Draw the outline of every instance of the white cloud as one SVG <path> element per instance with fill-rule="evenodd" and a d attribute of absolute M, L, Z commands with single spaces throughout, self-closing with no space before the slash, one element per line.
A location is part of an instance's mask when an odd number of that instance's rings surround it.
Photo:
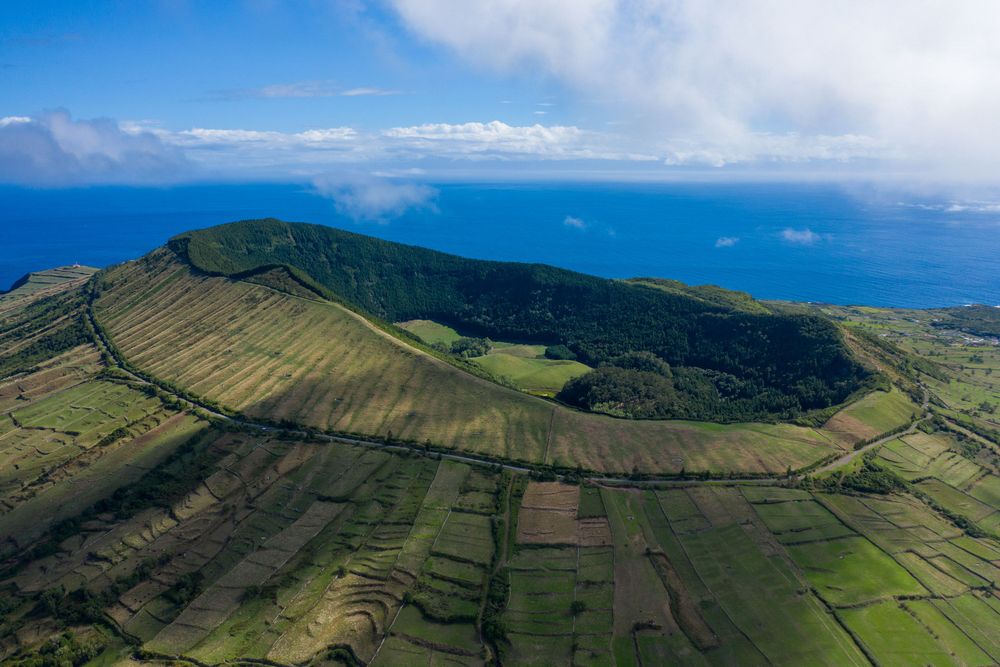
<path fill-rule="evenodd" d="M 943 209 L 950 213 L 1000 213 L 1000 204 L 985 202 L 952 202 Z"/>
<path fill-rule="evenodd" d="M 787 243 L 798 245 L 814 245 L 822 239 L 821 235 L 814 232 L 807 228 L 800 230 L 790 228 L 786 228 L 780 233 L 780 237 Z"/>
<path fill-rule="evenodd" d="M 581 230 L 586 228 L 588 226 L 586 222 L 580 218 L 573 216 L 566 216 L 563 222 L 564 225 L 568 227 Z"/>
<path fill-rule="evenodd" d="M 437 123 L 387 129 L 382 134 L 389 145 L 398 148 L 410 148 L 431 155 L 480 159 L 508 159 L 517 157 L 543 159 L 592 159 L 650 161 L 658 159 L 652 155 L 622 151 L 612 136 L 581 129 L 575 126 L 544 125 L 514 126 L 495 120 L 487 123 L 473 122 L 458 124 Z"/>
<path fill-rule="evenodd" d="M 715 248 L 727 248 L 735 246 L 740 240 L 740 237 L 723 236 L 718 238 L 715 242 Z"/>
<path fill-rule="evenodd" d="M 285 133 L 273 131 L 262 131 L 238 129 L 218 129 L 198 128 L 162 135 L 169 137 L 172 142 L 182 146 L 195 147 L 216 144 L 265 144 L 274 146 L 307 145 L 315 146 L 325 144 L 338 147 L 344 145 L 345 140 L 355 139 L 358 133 L 350 127 L 331 128 L 310 130 L 297 133 Z"/>
<path fill-rule="evenodd" d="M 67 111 L 59 110 L 44 113 L 34 117 L 10 116 L 0 120 L 0 182 L 33 185 L 71 185 L 88 183 L 139 183 L 172 181 L 190 173 L 191 167 L 181 151 L 164 143 L 154 134 L 137 128 L 128 131 L 111 119 L 73 120 Z"/>
<path fill-rule="evenodd" d="M 995 84 L 1000 67 L 1000 41 L 994 38 L 1000 19 L 1000 3 L 990 0 L 903 2 L 896 0 L 598 0 L 497 0 L 472 4 L 463 0 L 391 0 L 406 25 L 422 37 L 447 46 L 473 63 L 502 72 L 543 72 L 587 98 L 599 97 L 612 113 L 637 119 L 631 124 L 633 145 L 662 147 L 667 163 L 721 165 L 762 160 L 819 161 L 878 160 L 944 177 L 995 180 L 1000 159 L 1000 87 Z"/>
<path fill-rule="evenodd" d="M 345 90 L 339 94 L 346 97 L 371 96 L 390 96 L 400 94 L 400 91 L 370 87 L 359 87 Z"/>
<path fill-rule="evenodd" d="M 402 182 L 396 182 L 370 175 L 354 174 L 341 174 L 318 177 L 313 180 L 312 185 L 317 194 L 333 200 L 338 211 L 357 220 L 370 220 L 381 221 L 398 216 L 410 209 L 433 208 L 433 200 L 438 195 L 435 189 L 422 184 Z"/>
<path fill-rule="evenodd" d="M 362 136 L 350 126 L 313 129 L 292 133 L 243 129 L 195 128 L 174 132 L 157 128 L 151 129 L 164 143 L 182 149 L 190 159 L 215 172 L 238 174 L 258 170 L 280 171 L 284 169 L 303 169 L 317 171 L 324 165 L 366 161 L 374 154 L 374 147 L 365 144 Z"/>
<path fill-rule="evenodd" d="M 347 126 L 307 129 L 295 132 L 242 128 L 197 127 L 172 131 L 151 120 L 116 121 L 112 120 L 72 121 L 66 111 L 34 117 L 12 116 L 0 119 L 0 163 L 0 182 L 18 183 L 37 182 L 97 183 L 110 182 L 159 182 L 213 178 L 309 178 L 349 164 L 366 171 L 407 175 L 399 164 L 418 165 L 426 171 L 441 166 L 454 170 L 454 163 L 575 162 L 571 169 L 599 162 L 642 164 L 653 167 L 664 158 L 651 153 L 623 150 L 619 135 L 560 125 L 510 125 L 504 122 L 434 123 L 366 132 Z"/>
<path fill-rule="evenodd" d="M 292 99 L 369 96 L 386 96 L 400 94 L 400 91 L 375 87 L 360 87 L 344 88 L 330 81 L 302 81 L 289 83 L 272 84 L 254 88 L 250 88 L 216 91 L 210 95 L 209 100 L 229 101 L 251 99 Z"/>

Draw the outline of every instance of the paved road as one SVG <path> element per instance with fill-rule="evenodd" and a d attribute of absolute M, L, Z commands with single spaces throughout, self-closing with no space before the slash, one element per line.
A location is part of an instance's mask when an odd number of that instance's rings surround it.
<path fill-rule="evenodd" d="M 921 406 L 921 415 L 913 419 L 908 428 L 870 443 L 810 472 L 810 474 L 816 475 L 831 471 L 846 465 L 853 461 L 856 457 L 861 456 L 868 451 L 900 437 L 915 432 L 921 423 L 931 417 L 929 410 L 929 391 L 922 385 L 923 399 Z"/>

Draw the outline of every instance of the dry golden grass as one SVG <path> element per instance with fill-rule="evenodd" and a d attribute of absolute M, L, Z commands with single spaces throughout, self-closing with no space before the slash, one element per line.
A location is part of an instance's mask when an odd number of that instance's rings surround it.
<path fill-rule="evenodd" d="M 580 487 L 575 485 L 567 485 L 556 482 L 537 482 L 531 481 L 526 488 L 519 513 L 517 529 L 517 542 L 524 544 L 579 544 L 578 525 L 576 515 L 580 492 Z"/>

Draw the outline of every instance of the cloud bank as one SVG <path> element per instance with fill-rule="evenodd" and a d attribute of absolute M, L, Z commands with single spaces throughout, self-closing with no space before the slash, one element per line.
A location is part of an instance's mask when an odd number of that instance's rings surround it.
<path fill-rule="evenodd" d="M 318 177 L 311 182 L 316 193 L 333 201 L 338 211 L 357 220 L 369 220 L 380 221 L 399 216 L 410 209 L 433 208 L 433 200 L 438 195 L 435 189 L 422 184 L 399 182 L 364 174 L 341 174 Z"/>
<path fill-rule="evenodd" d="M 473 4 L 460 0 L 391 0 L 403 22 L 417 35 L 445 46 L 481 67 L 506 73 L 543 72 L 589 99 L 597 99 L 629 126 L 637 145 L 656 145 L 668 164 L 722 165 L 745 162 L 822 160 L 839 161 L 878 160 L 947 177 L 993 179 L 1000 160 L 1000 87 L 995 84 L 1000 67 L 1000 41 L 994 38 L 1000 20 L 1000 4 L 989 0 L 902 2 L 895 0 L 639 0 L 498 0 Z"/>
<path fill-rule="evenodd" d="M 141 183 L 220 178 L 312 178 L 329 172 L 332 167 L 407 176 L 424 175 L 427 170 L 410 164 L 500 163 L 578 161 L 656 164 L 657 156 L 620 150 L 616 136 L 564 125 L 511 125 L 500 121 L 426 124 L 365 131 L 346 126 L 316 128 L 295 132 L 232 128 L 198 127 L 171 131 L 149 121 L 73 120 L 66 111 L 57 111 L 31 117 L 13 116 L 0 119 L 0 183 L 53 186 L 104 183 Z"/>
<path fill-rule="evenodd" d="M 789 228 L 785 228 L 779 235 L 785 242 L 796 245 L 814 245 L 823 239 L 820 235 L 807 228 L 800 230 Z"/>
<path fill-rule="evenodd" d="M 156 134 L 138 129 L 128 132 L 111 119 L 73 120 L 67 111 L 57 110 L 30 117 L 17 116 L 0 118 L 0 182 L 27 185 L 57 186 L 101 183 L 110 184 L 156 183 L 173 181 L 191 175 L 192 167 L 180 149 L 163 142 Z"/>

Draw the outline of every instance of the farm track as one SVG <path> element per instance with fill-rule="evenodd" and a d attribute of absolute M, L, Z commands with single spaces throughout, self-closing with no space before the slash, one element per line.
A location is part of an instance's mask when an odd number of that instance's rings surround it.
<path fill-rule="evenodd" d="M 905 430 L 885 436 L 845 455 L 813 471 L 816 474 L 822 474 L 847 465 L 857 457 L 900 437 L 914 433 L 921 423 L 932 417 L 929 409 L 930 395 L 926 387 L 922 387 L 923 397 L 920 416 L 913 419 L 910 424 Z"/>

